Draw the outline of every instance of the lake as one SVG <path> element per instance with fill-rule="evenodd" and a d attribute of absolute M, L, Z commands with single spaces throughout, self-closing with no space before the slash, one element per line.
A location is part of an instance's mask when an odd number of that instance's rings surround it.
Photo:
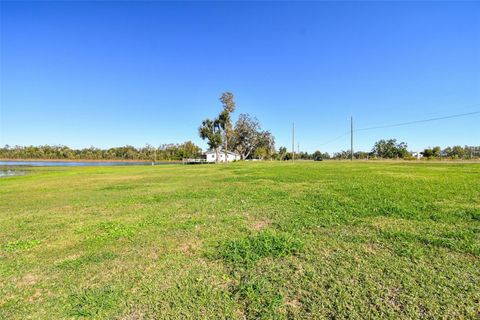
<path fill-rule="evenodd" d="M 0 166 L 37 166 L 35 167 L 44 166 L 48 167 L 71 166 L 119 166 L 142 165 L 152 165 L 152 162 L 126 162 L 114 161 L 106 162 L 84 161 L 30 161 L 8 160 L 0 161 Z M 168 164 L 173 164 L 176 162 L 155 162 L 155 165 Z"/>

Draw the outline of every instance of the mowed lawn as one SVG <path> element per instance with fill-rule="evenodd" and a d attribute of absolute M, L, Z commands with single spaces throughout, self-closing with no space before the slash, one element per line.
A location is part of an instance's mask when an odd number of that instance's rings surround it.
<path fill-rule="evenodd" d="M 0 178 L 0 318 L 11 319 L 117 318 L 122 319 L 205 319 L 387 318 L 476 319 L 480 318 L 480 164 L 383 162 L 324 162 L 294 163 L 273 162 L 194 166 L 173 165 L 118 167 L 48 168 L 27 169 L 26 176 Z"/>

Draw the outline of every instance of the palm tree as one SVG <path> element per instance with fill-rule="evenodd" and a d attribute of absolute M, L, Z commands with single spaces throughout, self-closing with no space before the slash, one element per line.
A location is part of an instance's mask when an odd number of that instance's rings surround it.
<path fill-rule="evenodd" d="M 219 158 L 219 149 L 222 143 L 222 139 L 220 123 L 218 119 L 210 120 L 212 119 L 206 119 L 202 121 L 202 125 L 199 128 L 199 133 L 200 137 L 204 140 L 206 139 L 208 144 L 210 148 L 215 150 L 216 154 L 216 161 L 218 164 Z"/>
<path fill-rule="evenodd" d="M 224 92 L 220 98 L 220 100 L 224 107 L 223 111 L 220 114 L 218 119 L 219 125 L 222 130 L 224 134 L 225 146 L 224 153 L 225 151 L 225 163 L 227 163 L 228 157 L 228 141 L 231 137 L 231 134 L 233 130 L 232 126 L 231 117 L 231 113 L 235 112 L 236 105 L 234 100 L 234 95 L 229 92 Z"/>

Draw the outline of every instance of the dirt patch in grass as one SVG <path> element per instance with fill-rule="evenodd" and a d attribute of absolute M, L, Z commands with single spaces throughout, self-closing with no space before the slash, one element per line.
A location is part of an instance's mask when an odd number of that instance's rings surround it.
<path fill-rule="evenodd" d="M 33 291 L 35 292 L 28 298 L 28 301 L 31 303 L 35 303 L 41 301 L 43 301 L 46 297 L 51 296 L 52 296 L 52 292 L 48 290 L 44 289 L 37 288 Z"/>
<path fill-rule="evenodd" d="M 299 310 L 302 306 L 302 304 L 299 300 L 295 299 L 293 299 L 285 302 L 285 306 L 288 308 L 295 310 Z"/>
<path fill-rule="evenodd" d="M 374 254 L 379 250 L 382 248 L 378 245 L 373 243 L 367 243 L 363 245 L 364 251 L 370 254 Z"/>
<path fill-rule="evenodd" d="M 397 311 L 401 311 L 402 309 L 402 305 L 399 298 L 400 293 L 401 289 L 397 287 L 393 287 L 395 288 L 390 288 L 388 291 L 387 296 L 385 300 L 393 309 Z"/>
<path fill-rule="evenodd" d="M 271 223 L 270 221 L 266 220 L 258 220 L 256 221 L 255 221 L 250 224 L 250 228 L 256 231 L 259 231 L 264 229 L 270 225 Z"/>
<path fill-rule="evenodd" d="M 180 244 L 179 248 L 181 252 L 188 255 L 192 255 L 196 253 L 199 248 L 200 248 L 202 243 L 201 242 L 200 240 L 191 240 L 193 241 L 184 242 Z"/>
<path fill-rule="evenodd" d="M 28 273 L 26 274 L 16 283 L 20 286 L 29 286 L 34 285 L 36 284 L 38 280 L 38 276 L 32 273 Z"/>

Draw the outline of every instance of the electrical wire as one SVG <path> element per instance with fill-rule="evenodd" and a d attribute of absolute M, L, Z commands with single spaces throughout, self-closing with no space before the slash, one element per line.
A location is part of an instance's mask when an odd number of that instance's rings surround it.
<path fill-rule="evenodd" d="M 383 125 L 371 127 L 355 129 L 352 131 L 364 131 L 377 129 L 393 127 L 404 126 L 412 124 L 422 123 L 441 120 L 454 118 L 467 116 L 472 115 L 480 114 L 480 111 L 474 111 L 476 112 L 472 112 L 445 116 L 419 120 L 413 121 L 394 124 L 388 125 Z"/>
<path fill-rule="evenodd" d="M 323 143 L 317 145 L 320 146 L 321 146 L 329 144 L 338 140 L 350 134 L 350 132 L 347 132 L 333 139 Z"/>
<path fill-rule="evenodd" d="M 371 130 L 394 127 L 403 126 L 412 124 L 423 123 L 433 121 L 437 121 L 441 120 L 454 118 L 467 116 L 480 114 L 480 111 L 473 111 L 475 112 L 464 113 L 445 116 L 419 120 L 412 121 L 394 124 L 386 125 L 382 125 L 370 127 L 355 129 L 352 131 L 354 132 Z M 329 144 L 338 140 L 352 133 L 349 131 L 337 137 L 317 145 L 318 146 L 323 146 Z"/>

